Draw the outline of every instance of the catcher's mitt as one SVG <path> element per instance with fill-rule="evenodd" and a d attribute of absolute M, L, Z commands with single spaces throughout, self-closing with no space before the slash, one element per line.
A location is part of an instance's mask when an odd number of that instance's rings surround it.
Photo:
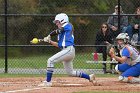
<path fill-rule="evenodd" d="M 115 53 L 115 49 L 114 45 L 110 44 L 107 46 L 107 55 L 110 56 L 111 56 L 110 53 L 113 52 Z"/>

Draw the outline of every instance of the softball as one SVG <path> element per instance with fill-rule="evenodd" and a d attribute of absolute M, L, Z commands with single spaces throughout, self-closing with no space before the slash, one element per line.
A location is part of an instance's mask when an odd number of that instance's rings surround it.
<path fill-rule="evenodd" d="M 37 44 L 39 42 L 37 38 L 33 38 L 33 40 L 31 41 L 33 44 Z"/>

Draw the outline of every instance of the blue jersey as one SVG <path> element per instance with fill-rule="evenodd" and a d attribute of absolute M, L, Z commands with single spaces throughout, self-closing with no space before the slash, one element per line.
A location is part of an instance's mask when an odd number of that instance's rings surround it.
<path fill-rule="evenodd" d="M 128 45 L 121 50 L 120 51 L 121 56 L 123 56 L 127 57 L 126 63 L 130 65 L 133 65 L 139 62 L 140 62 L 140 58 L 139 51 L 138 51 L 133 47 L 129 45 Z"/>
<path fill-rule="evenodd" d="M 61 27 L 63 27 L 63 31 L 59 34 L 58 35 L 58 47 L 61 48 L 65 48 L 65 47 L 74 45 L 74 39 L 73 32 L 73 28 L 72 24 L 68 23 L 66 23 Z"/>
<path fill-rule="evenodd" d="M 133 47 L 131 45 L 127 45 L 122 49 L 120 51 L 121 56 L 123 56 L 127 57 L 127 59 L 125 63 L 121 64 L 119 64 L 118 68 L 120 72 L 124 72 L 120 75 L 126 77 L 132 76 L 137 77 L 140 75 L 140 58 L 139 51 L 138 51 Z"/>

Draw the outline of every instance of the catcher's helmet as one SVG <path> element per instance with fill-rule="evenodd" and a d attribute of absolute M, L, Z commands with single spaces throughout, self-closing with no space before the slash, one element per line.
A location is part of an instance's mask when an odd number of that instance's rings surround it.
<path fill-rule="evenodd" d="M 57 14 L 55 17 L 55 20 L 53 22 L 54 24 L 57 20 L 60 21 L 61 24 L 69 22 L 69 20 L 68 16 L 64 13 L 59 13 L 61 14 Z"/>
<path fill-rule="evenodd" d="M 129 37 L 127 33 L 120 33 L 116 38 L 116 40 L 120 40 L 120 39 L 124 41 L 124 43 L 128 43 L 129 41 Z"/>

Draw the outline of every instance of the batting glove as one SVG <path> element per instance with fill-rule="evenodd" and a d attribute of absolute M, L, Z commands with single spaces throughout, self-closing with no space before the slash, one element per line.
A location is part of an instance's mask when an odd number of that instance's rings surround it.
<path fill-rule="evenodd" d="M 51 39 L 51 36 L 49 35 L 46 37 L 44 37 L 44 42 L 46 42 L 50 43 Z"/>

